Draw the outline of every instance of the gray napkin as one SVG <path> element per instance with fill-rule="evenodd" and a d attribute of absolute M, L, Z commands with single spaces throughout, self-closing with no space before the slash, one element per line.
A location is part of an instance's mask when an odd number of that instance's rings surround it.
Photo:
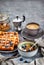
<path fill-rule="evenodd" d="M 43 40 L 41 36 L 40 38 L 34 40 L 38 43 L 39 47 L 40 46 L 44 47 L 44 38 Z"/>
<path fill-rule="evenodd" d="M 15 59 L 11 59 L 7 61 L 2 61 L 0 65 L 35 65 L 33 60 L 31 63 L 20 63 L 14 60 Z M 44 65 L 44 57 L 36 59 L 36 65 Z M 6 58 L 0 54 L 0 59 Z"/>

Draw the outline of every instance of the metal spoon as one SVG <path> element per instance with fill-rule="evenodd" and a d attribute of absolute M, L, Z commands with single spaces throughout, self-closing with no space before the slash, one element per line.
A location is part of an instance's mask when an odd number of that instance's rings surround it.
<path fill-rule="evenodd" d="M 35 46 L 37 46 L 35 45 L 39 42 L 37 40 L 36 43 L 32 45 L 29 49 L 30 50 Z"/>

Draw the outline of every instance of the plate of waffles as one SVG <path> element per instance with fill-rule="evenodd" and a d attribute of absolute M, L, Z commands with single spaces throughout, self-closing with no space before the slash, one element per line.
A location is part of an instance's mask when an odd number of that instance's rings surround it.
<path fill-rule="evenodd" d="M 17 50 L 17 46 L 19 42 L 19 37 L 18 32 L 4 32 L 0 31 L 0 52 L 3 53 L 11 53 L 16 51 Z"/>

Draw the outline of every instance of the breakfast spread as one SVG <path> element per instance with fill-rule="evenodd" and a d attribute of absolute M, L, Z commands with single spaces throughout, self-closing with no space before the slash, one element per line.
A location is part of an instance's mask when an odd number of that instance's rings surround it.
<path fill-rule="evenodd" d="M 15 48 L 17 48 L 18 47 L 18 49 L 17 49 L 20 55 L 24 57 L 31 57 L 34 56 L 38 52 L 38 46 L 37 45 L 33 46 L 33 44 L 36 44 L 36 42 L 32 42 L 32 40 L 28 42 L 29 41 L 21 42 L 19 43 L 19 35 L 18 35 L 18 32 L 4 32 L 10 29 L 10 21 L 8 16 L 4 14 L 4 15 L 0 14 L 0 51 L 5 51 L 6 52 L 7 51 L 8 52 L 8 51 L 11 52 L 15 50 Z M 32 22 L 32 23 L 29 23 L 26 26 L 24 31 L 25 31 L 24 34 L 26 35 L 26 34 L 30 36 L 34 37 L 34 36 L 36 36 L 38 33 L 40 28 L 40 25 L 37 23 Z M 12 23 L 13 23 L 14 27 L 16 31 L 21 31 L 23 29 L 21 27 L 22 22 L 24 22 L 25 21 L 25 16 L 23 16 L 23 18 L 19 18 L 19 16 L 16 16 L 16 19 L 14 19 Z M 42 42 L 41 42 L 41 45 L 42 45 Z M 43 51 L 43 48 L 42 51 Z M 25 33 L 27 33 L 25 34 Z M 34 38 L 33 39 L 34 40 Z M 44 42 L 44 40 L 43 41 Z M 23 33 L 22 33 L 23 34 Z M 30 37 L 29 37 L 30 38 Z M 39 43 L 40 43 L 40 42 Z M 19 44 L 18 43 L 19 43 Z M 31 48 L 31 49 L 30 49 Z"/>
<path fill-rule="evenodd" d="M 14 50 L 14 47 L 17 46 L 18 42 L 19 44 L 19 40 L 18 33 L 16 32 L 4 32 L 0 31 L 0 50 L 8 50 L 9 51 Z"/>
<path fill-rule="evenodd" d="M 26 28 L 31 29 L 38 29 L 39 27 L 39 25 L 33 23 L 26 26 L 28 27 Z"/>

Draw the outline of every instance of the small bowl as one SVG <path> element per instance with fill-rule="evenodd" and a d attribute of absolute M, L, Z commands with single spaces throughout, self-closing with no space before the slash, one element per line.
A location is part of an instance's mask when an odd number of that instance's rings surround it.
<path fill-rule="evenodd" d="M 26 42 L 28 41 L 20 43 L 18 45 L 18 51 L 21 56 L 26 57 L 31 57 L 35 55 L 36 55 L 37 51 L 38 53 L 38 48 L 36 44 L 36 49 L 32 51 L 25 51 L 21 50 L 21 46 L 24 44 L 30 43 L 28 44 L 34 44 L 34 42 Z"/>
<path fill-rule="evenodd" d="M 33 23 L 29 23 L 26 25 L 25 32 L 26 32 L 31 35 L 33 36 L 38 34 L 40 27 L 41 26 L 37 23 L 31 22 Z"/>

